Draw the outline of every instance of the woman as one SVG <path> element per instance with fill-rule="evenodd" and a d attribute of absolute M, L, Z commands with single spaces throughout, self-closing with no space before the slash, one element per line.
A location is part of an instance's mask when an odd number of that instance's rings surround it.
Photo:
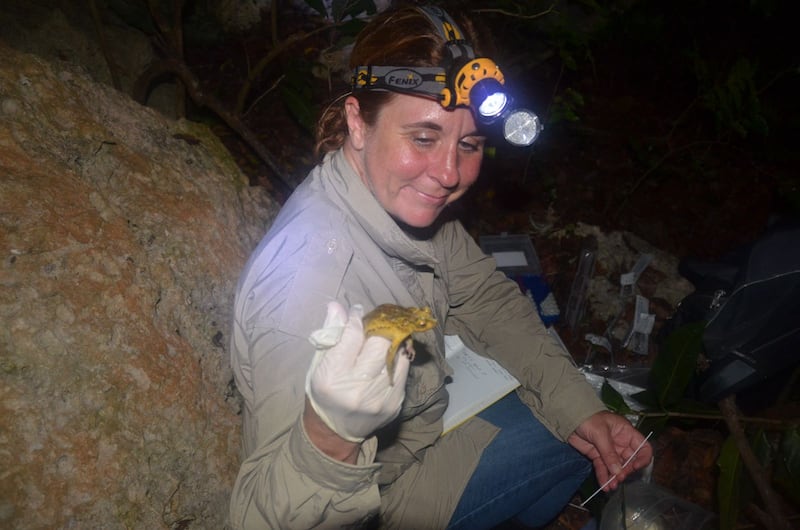
<path fill-rule="evenodd" d="M 608 413 L 567 355 L 548 335 L 528 298 L 481 251 L 459 223 L 448 218 L 448 206 L 462 196 L 478 177 L 486 133 L 478 127 L 472 110 L 464 105 L 446 109 L 437 99 L 356 81 L 353 93 L 337 101 L 320 120 L 318 147 L 326 156 L 290 198 L 246 266 L 239 284 L 235 309 L 232 366 L 244 400 L 243 437 L 244 459 L 232 495 L 231 518 L 234 528 L 333 528 L 371 525 L 398 528 L 489 528 L 512 517 L 529 526 L 543 525 L 557 515 L 594 465 L 597 479 L 612 488 L 653 456 L 647 444 L 624 470 L 620 467 L 644 439 L 624 418 Z M 437 25 L 438 11 L 406 8 L 380 14 L 361 32 L 352 52 L 351 66 L 386 66 L 422 69 L 446 65 L 453 52 L 446 46 L 463 32 L 478 57 L 482 52 L 471 25 L 465 19 L 448 34 Z M 458 334 L 469 347 L 498 361 L 522 382 L 522 388 L 442 437 L 442 416 L 447 405 L 446 378 L 450 370 L 444 359 L 443 335 Z M 391 376 L 384 364 L 388 341 L 380 337 L 363 338 L 362 313 L 384 303 L 431 308 L 439 325 L 414 337 L 413 355 L 398 355 Z"/>

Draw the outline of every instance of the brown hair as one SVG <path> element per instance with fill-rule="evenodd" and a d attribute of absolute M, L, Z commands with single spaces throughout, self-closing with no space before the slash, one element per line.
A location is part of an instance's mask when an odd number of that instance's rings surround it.
<path fill-rule="evenodd" d="M 441 66 L 446 55 L 446 42 L 424 13 L 414 7 L 405 7 L 386 11 L 374 17 L 358 35 L 350 57 L 349 65 L 351 69 L 361 66 L 415 66 L 420 67 Z M 317 124 L 315 154 L 320 156 L 340 148 L 348 135 L 344 106 L 345 95 L 335 99 L 324 111 Z M 397 94 L 387 91 L 363 90 L 351 94 L 358 100 L 361 117 L 368 126 L 374 125 L 380 110 Z M 462 30 L 466 39 L 470 41 L 477 56 L 484 56 L 475 27 L 468 18 L 451 14 Z"/>

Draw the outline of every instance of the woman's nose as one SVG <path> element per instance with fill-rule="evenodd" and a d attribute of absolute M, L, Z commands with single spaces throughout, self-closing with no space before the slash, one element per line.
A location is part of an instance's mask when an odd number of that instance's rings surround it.
<path fill-rule="evenodd" d="M 440 183 L 441 186 L 447 188 L 454 188 L 458 186 L 460 179 L 458 168 L 457 146 L 451 147 L 443 147 L 437 155 L 432 165 L 430 172 L 431 176 Z"/>

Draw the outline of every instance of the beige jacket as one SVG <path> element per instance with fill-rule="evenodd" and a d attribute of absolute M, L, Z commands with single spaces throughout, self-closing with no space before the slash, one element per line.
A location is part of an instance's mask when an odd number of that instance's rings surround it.
<path fill-rule="evenodd" d="M 448 403 L 444 380 L 451 371 L 444 360 L 443 334 L 458 334 L 468 346 L 497 360 L 522 382 L 520 397 L 555 435 L 564 440 L 583 420 L 604 407 L 567 355 L 548 335 L 529 299 L 500 272 L 457 221 L 444 221 L 424 237 L 410 237 L 386 214 L 339 152 L 329 154 L 290 198 L 246 266 L 240 280 L 235 305 L 231 360 L 236 382 L 244 398 L 243 425 L 243 461 L 233 490 L 230 513 L 234 529 L 299 529 L 359 527 L 377 522 L 384 528 L 445 528 L 482 451 L 495 434 L 495 427 L 476 418 L 442 437 L 441 417 Z M 363 443 L 357 466 L 328 459 L 310 443 L 300 420 L 304 402 L 304 379 L 314 351 L 307 336 L 322 325 L 329 300 L 337 300 L 346 306 L 362 304 L 367 311 L 381 303 L 431 307 L 440 324 L 433 330 L 415 336 L 416 357 L 409 374 L 403 408 L 397 420 Z"/>

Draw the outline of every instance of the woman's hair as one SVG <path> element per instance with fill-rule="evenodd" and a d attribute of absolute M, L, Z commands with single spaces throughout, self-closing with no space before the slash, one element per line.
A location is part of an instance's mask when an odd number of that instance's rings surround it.
<path fill-rule="evenodd" d="M 414 7 L 405 7 L 386 11 L 374 17 L 358 35 L 351 54 L 349 64 L 351 70 L 359 66 L 399 66 L 434 67 L 442 65 L 447 54 L 446 40 L 423 12 Z M 339 96 L 324 111 L 317 124 L 315 153 L 320 156 L 340 148 L 348 135 L 348 130 L 344 108 L 345 96 Z M 374 126 L 380 109 L 395 97 L 396 93 L 382 90 L 360 90 L 351 95 L 358 100 L 362 119 L 369 126 Z M 451 13 L 466 38 L 471 44 L 477 56 L 485 56 L 474 25 L 468 18 Z"/>

